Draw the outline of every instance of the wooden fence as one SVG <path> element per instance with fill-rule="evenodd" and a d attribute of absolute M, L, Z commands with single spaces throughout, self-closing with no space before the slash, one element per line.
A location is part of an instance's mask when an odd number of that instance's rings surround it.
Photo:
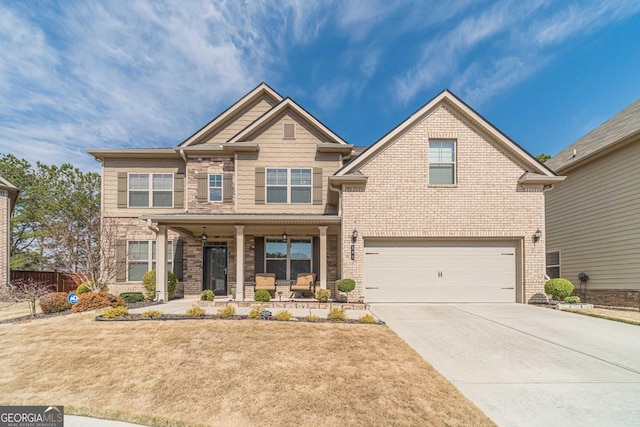
<path fill-rule="evenodd" d="M 50 284 L 52 291 L 61 292 L 69 292 L 76 289 L 78 285 L 72 276 L 66 273 L 45 271 L 31 271 L 11 270 L 10 275 L 10 280 L 27 280 L 30 278 L 36 281 L 44 282 Z"/>

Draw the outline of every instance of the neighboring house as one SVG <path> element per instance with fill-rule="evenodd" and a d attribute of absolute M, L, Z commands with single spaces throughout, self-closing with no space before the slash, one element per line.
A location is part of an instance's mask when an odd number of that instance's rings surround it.
<path fill-rule="evenodd" d="M 544 163 L 558 173 L 567 176 L 566 181 L 559 184 L 546 196 L 547 224 L 547 274 L 551 277 L 562 277 L 568 279 L 576 285 L 576 294 L 581 295 L 579 273 L 585 273 L 590 279 L 581 285 L 586 287 L 586 300 L 591 303 L 620 306 L 637 306 L 640 281 L 640 99 Z"/>
<path fill-rule="evenodd" d="M 6 285 L 10 279 L 11 224 L 10 220 L 19 192 L 18 188 L 13 185 L 5 179 L 0 176 L 0 285 Z"/>
<path fill-rule="evenodd" d="M 255 273 L 275 272 L 283 298 L 289 298 L 288 284 L 300 272 L 315 272 L 318 287 L 331 289 L 335 296 L 335 281 L 348 276 L 358 281 L 354 294 L 369 301 L 531 301 L 542 296 L 544 280 L 544 240 L 534 241 L 535 232 L 544 228 L 544 188 L 561 179 L 446 90 L 365 151 L 355 149 L 289 98 L 283 98 L 266 84 L 261 84 L 177 147 L 89 151 L 103 164 L 103 218 L 116 229 L 104 243 L 112 249 L 103 264 L 115 266 L 115 280 L 108 284 L 113 291 L 139 290 L 143 273 L 157 266 L 159 297 L 166 300 L 166 268 L 178 275 L 185 296 L 196 296 L 208 288 L 218 296 L 252 299 Z"/>

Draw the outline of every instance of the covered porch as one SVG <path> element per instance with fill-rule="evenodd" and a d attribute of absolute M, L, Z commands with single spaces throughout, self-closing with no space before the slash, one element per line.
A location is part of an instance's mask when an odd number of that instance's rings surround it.
<path fill-rule="evenodd" d="M 329 289 L 335 294 L 335 283 L 340 277 L 340 264 L 341 218 L 336 215 L 297 215 L 293 214 L 273 215 L 245 214 L 181 214 L 177 215 L 149 215 L 143 217 L 156 234 L 157 299 L 168 301 L 167 282 L 167 234 L 169 230 L 179 233 L 182 251 L 174 255 L 181 258 L 183 276 L 182 285 L 185 298 L 198 298 L 204 289 L 212 290 L 217 297 L 239 301 L 252 300 L 254 295 L 255 275 L 259 273 L 272 273 L 276 275 L 276 289 L 272 294 L 272 301 L 285 301 L 291 299 L 290 283 L 295 280 L 298 273 L 314 273 L 316 289 Z"/>

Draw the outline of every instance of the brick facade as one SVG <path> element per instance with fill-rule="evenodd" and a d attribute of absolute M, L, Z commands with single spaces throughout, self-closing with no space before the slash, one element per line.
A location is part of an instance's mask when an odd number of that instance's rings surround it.
<path fill-rule="evenodd" d="M 475 240 L 491 238 L 514 241 L 521 250 L 518 286 L 521 303 L 543 300 L 545 256 L 544 237 L 534 245 L 532 236 L 538 228 L 544 231 L 544 200 L 542 186 L 523 187 L 518 185 L 518 178 L 526 171 L 504 153 L 503 149 L 480 133 L 445 106 L 440 106 L 437 110 L 401 136 L 378 155 L 361 168 L 361 173 L 369 178 L 364 186 L 343 185 L 342 258 L 343 277 L 352 277 L 358 284 L 354 296 L 363 297 L 364 238 L 420 238 L 436 240 L 456 239 Z M 429 169 L 428 160 L 429 139 L 455 139 L 457 151 L 456 165 L 457 178 L 455 186 L 428 186 Z M 359 236 L 355 244 L 355 259 L 351 260 L 351 231 L 357 229 Z"/>

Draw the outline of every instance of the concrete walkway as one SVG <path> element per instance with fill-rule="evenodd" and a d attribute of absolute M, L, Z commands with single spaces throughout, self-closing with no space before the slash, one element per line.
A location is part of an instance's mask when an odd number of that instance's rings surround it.
<path fill-rule="evenodd" d="M 538 307 L 515 304 L 373 304 L 371 310 L 500 426 L 636 426 L 640 424 L 640 327 L 621 323 Z"/>
<path fill-rule="evenodd" d="M 197 300 L 193 299 L 177 299 L 164 304 L 154 305 L 156 306 L 138 308 L 129 310 L 130 313 L 143 313 L 149 310 L 157 310 L 165 314 L 185 314 L 188 309 L 192 308 L 194 304 Z M 286 310 L 290 312 L 295 317 L 304 317 L 310 315 L 315 315 L 321 318 L 326 318 L 330 309 L 324 309 L 278 308 L 266 308 L 275 316 L 279 311 Z M 355 310 L 349 309 L 344 311 L 348 319 L 357 319 L 370 312 L 369 310 Z M 251 311 L 251 307 L 236 307 L 236 315 L 246 315 Z M 221 307 L 205 307 L 205 314 L 216 314 Z"/>
<path fill-rule="evenodd" d="M 64 423 L 65 427 L 145 427 L 139 424 L 135 424 L 119 421 L 115 421 L 72 415 L 68 415 L 64 414 Z"/>

